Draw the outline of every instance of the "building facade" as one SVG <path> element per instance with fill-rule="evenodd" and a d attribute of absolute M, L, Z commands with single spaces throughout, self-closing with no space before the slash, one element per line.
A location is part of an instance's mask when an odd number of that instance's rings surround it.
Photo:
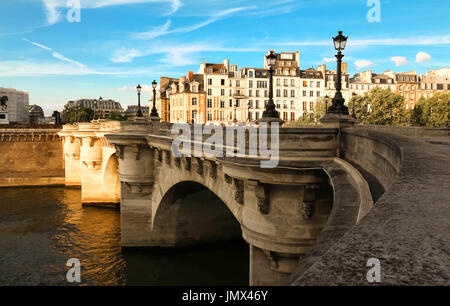
<path fill-rule="evenodd" d="M 65 115 L 69 112 L 71 108 L 80 107 L 88 108 L 93 110 L 95 114 L 93 116 L 97 119 L 103 119 L 113 112 L 123 113 L 123 109 L 120 103 L 110 99 L 106 100 L 100 97 L 99 99 L 82 99 L 74 101 L 68 101 L 64 107 L 62 114 L 63 118 L 65 118 Z"/>
<path fill-rule="evenodd" d="M 5 96 L 7 97 L 6 106 L 5 110 L 0 107 L 1 115 L 0 122 L 4 124 L 29 124 L 29 116 L 28 112 L 29 104 L 29 96 L 28 92 L 21 91 L 14 89 L 10 88 L 6 88 L 0 87 L 0 98 Z"/>

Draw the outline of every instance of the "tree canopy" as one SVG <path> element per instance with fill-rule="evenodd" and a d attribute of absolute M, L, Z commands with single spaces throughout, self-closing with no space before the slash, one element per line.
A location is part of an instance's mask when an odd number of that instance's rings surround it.
<path fill-rule="evenodd" d="M 72 124 L 78 122 L 89 122 L 93 120 L 94 116 L 94 112 L 92 109 L 83 107 L 74 107 L 69 109 L 69 111 L 65 114 L 64 119 L 66 123 Z"/>
<path fill-rule="evenodd" d="M 420 98 L 416 107 L 413 114 L 413 122 L 418 125 L 422 126 L 433 127 L 448 127 L 450 119 L 450 93 L 446 92 L 446 93 L 437 94 L 427 99 L 423 98 L 424 97 Z"/>
<path fill-rule="evenodd" d="M 388 125 L 406 125 L 410 123 L 411 112 L 405 108 L 405 98 L 393 92 L 389 89 L 382 89 L 377 87 L 361 96 L 355 96 L 349 101 L 348 106 L 351 114 L 354 106 L 356 118 L 361 124 Z"/>

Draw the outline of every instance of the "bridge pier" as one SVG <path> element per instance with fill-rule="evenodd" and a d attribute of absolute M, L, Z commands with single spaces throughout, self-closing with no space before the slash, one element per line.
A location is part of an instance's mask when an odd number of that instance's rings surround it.
<path fill-rule="evenodd" d="M 65 185 L 70 187 L 71 186 L 76 186 L 81 187 L 81 178 L 80 155 L 80 141 L 77 137 L 73 136 L 63 136 L 64 141 L 65 167 Z"/>
<path fill-rule="evenodd" d="M 82 193 L 82 204 L 100 204 L 102 205 L 120 202 L 120 183 L 118 175 L 118 161 L 114 154 L 116 149 L 108 143 L 104 137 L 104 133 L 110 133 L 116 131 L 120 126 L 120 122 L 106 121 L 99 120 L 88 123 L 80 123 L 76 125 L 65 125 L 62 132 L 58 133 L 64 140 L 65 174 L 65 186 L 80 186 Z"/>

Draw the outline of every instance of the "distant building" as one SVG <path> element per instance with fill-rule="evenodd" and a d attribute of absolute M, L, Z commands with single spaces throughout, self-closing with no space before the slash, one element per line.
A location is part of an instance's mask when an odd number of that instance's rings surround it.
<path fill-rule="evenodd" d="M 67 102 L 63 109 L 62 116 L 64 118 L 71 108 L 80 107 L 88 108 L 93 110 L 95 114 L 95 119 L 103 119 L 107 116 L 113 112 L 117 112 L 121 113 L 123 110 L 120 103 L 113 100 L 104 100 L 100 97 L 99 99 L 82 99 L 75 101 L 71 101 Z"/>
<path fill-rule="evenodd" d="M 32 124 L 36 125 L 39 124 L 43 124 L 45 120 L 45 118 L 43 110 L 41 107 L 35 104 L 34 105 L 30 105 L 29 108 L 28 113 L 29 111 L 29 123 Z"/>
<path fill-rule="evenodd" d="M 2 109 L 0 106 L 1 117 L 0 115 L 0 123 L 5 124 L 28 124 L 29 122 L 28 112 L 29 102 L 29 93 L 25 92 L 14 89 L 8 88 L 4 88 L 0 87 L 0 98 L 6 96 L 6 109 Z"/>
<path fill-rule="evenodd" d="M 136 118 L 137 111 L 138 109 L 138 105 L 132 105 L 128 106 L 126 111 L 121 114 L 128 118 L 132 120 Z M 149 106 L 142 106 L 141 104 L 141 110 L 143 114 L 144 118 L 149 118 L 149 110 L 150 110 Z"/>
<path fill-rule="evenodd" d="M 419 98 L 423 97 L 424 98 L 429 98 L 437 94 L 450 91 L 450 68 L 443 68 L 439 69 L 428 71 L 426 76 L 421 79 L 419 87 Z"/>

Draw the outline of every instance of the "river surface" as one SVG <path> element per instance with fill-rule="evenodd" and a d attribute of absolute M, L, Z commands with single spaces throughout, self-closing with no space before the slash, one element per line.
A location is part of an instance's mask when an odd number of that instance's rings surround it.
<path fill-rule="evenodd" d="M 118 210 L 93 207 L 81 207 L 81 190 L 49 187 L 47 188 L 0 188 L 0 285 L 70 285 L 66 280 L 66 274 L 69 268 L 65 265 L 70 258 L 78 258 L 81 263 L 81 285 L 248 285 L 248 269 L 249 254 L 248 247 L 244 241 L 179 249 L 158 249 L 120 250 L 120 214 Z"/>

